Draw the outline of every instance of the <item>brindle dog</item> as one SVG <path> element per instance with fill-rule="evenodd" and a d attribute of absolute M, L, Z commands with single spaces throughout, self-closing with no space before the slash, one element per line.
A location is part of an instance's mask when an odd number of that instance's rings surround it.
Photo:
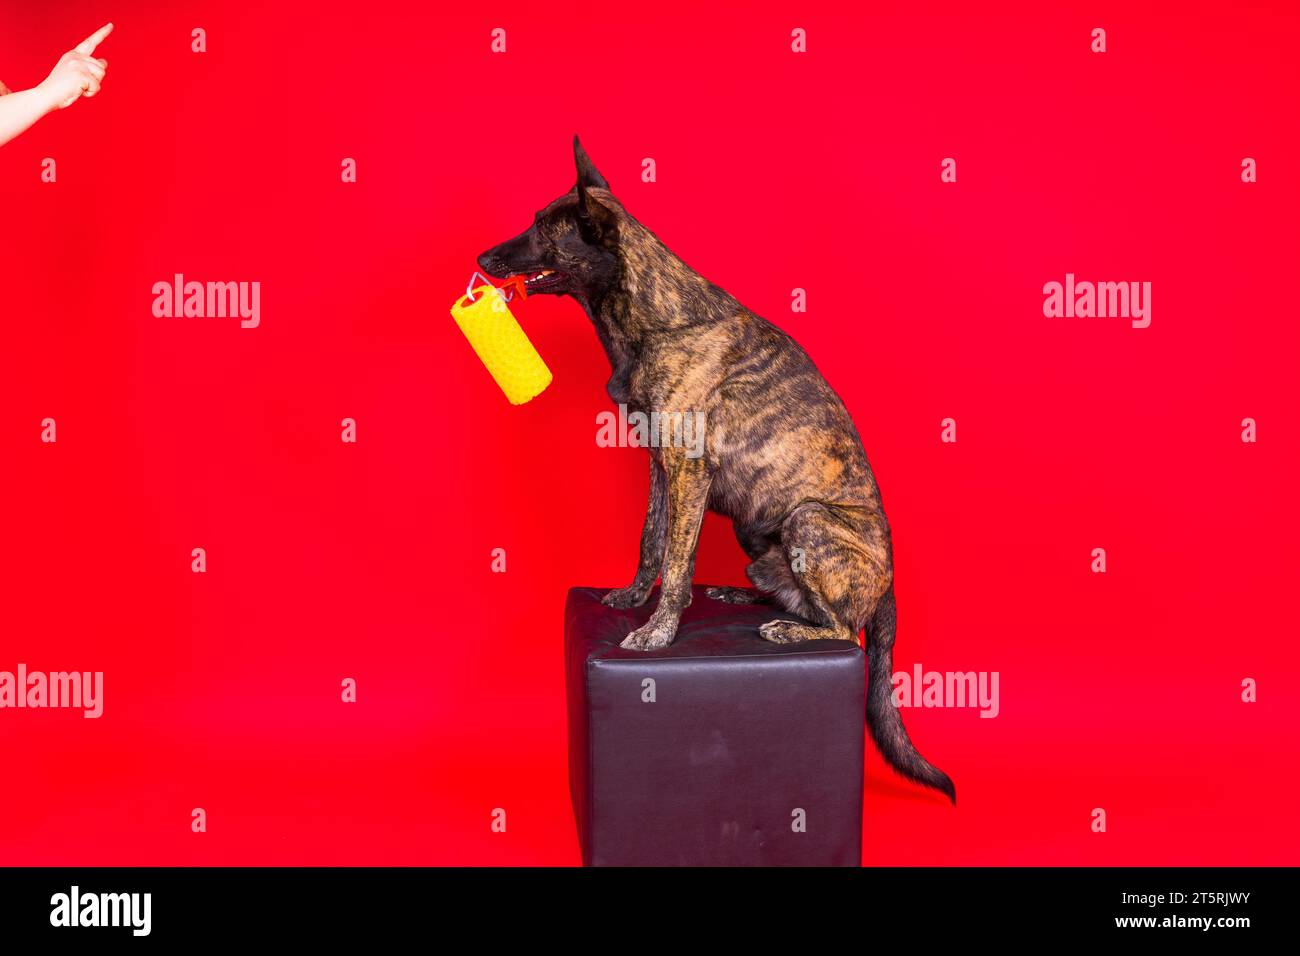
<path fill-rule="evenodd" d="M 683 263 L 651 232 L 627 213 L 574 137 L 577 186 L 538 212 L 526 232 L 483 253 L 478 262 L 486 273 L 501 277 L 523 276 L 528 293 L 570 294 L 588 312 L 613 368 L 607 391 L 614 401 L 647 414 L 705 416 L 704 454 L 664 441 L 651 448 L 650 493 L 637 573 L 629 586 L 609 592 L 603 602 L 614 607 L 640 606 L 662 574 L 660 599 L 648 622 L 628 635 L 622 646 L 644 650 L 669 646 L 689 602 L 698 537 L 706 508 L 731 518 L 741 545 L 751 560 L 746 573 L 760 593 L 734 588 L 712 588 L 709 597 L 733 603 L 773 602 L 805 621 L 772 620 L 759 628 L 762 638 L 781 643 L 820 639 L 854 640 L 866 628 L 869 668 L 867 723 L 881 754 L 904 776 L 944 792 L 956 803 L 953 782 L 916 751 L 891 700 L 895 612 L 890 531 L 876 483 L 856 429 L 843 404 L 799 344 Z"/>

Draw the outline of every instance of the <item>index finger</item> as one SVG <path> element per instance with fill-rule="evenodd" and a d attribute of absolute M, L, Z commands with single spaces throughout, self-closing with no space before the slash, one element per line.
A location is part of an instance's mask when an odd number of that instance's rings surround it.
<path fill-rule="evenodd" d="M 73 51 L 85 55 L 89 55 L 93 53 L 98 45 L 111 33 L 114 27 L 111 22 L 102 27 L 75 47 Z"/>

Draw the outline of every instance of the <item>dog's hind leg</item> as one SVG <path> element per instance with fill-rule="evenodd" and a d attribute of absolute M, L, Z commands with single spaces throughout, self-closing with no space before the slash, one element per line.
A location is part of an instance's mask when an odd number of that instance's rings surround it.
<path fill-rule="evenodd" d="M 799 593 L 797 599 L 790 595 L 786 584 L 779 593 L 782 605 L 811 623 L 774 620 L 759 627 L 763 638 L 781 644 L 817 639 L 855 640 L 892 581 L 892 567 L 887 526 L 880 515 L 848 516 L 815 503 L 802 505 L 788 517 L 782 528 L 781 555 L 786 563 L 786 572 Z"/>
<path fill-rule="evenodd" d="M 762 601 L 755 600 L 749 603 L 770 603 L 792 613 L 811 619 L 815 613 L 814 609 L 810 606 L 781 544 L 774 543 L 746 568 L 746 575 L 755 586 Z"/>
<path fill-rule="evenodd" d="M 724 586 L 706 588 L 706 595 L 712 599 L 736 605 L 772 604 L 777 602 L 774 594 L 744 588 Z M 738 541 L 742 549 L 752 561 L 756 561 L 774 547 L 772 539 L 763 535 L 755 535 L 737 526 L 734 530 Z M 754 575 L 747 572 L 750 579 L 754 582 Z"/>
<path fill-rule="evenodd" d="M 754 560 L 746 569 L 746 574 L 757 590 L 753 592 L 737 589 L 742 594 L 753 594 L 754 598 L 747 603 L 773 604 L 789 612 L 811 620 L 821 620 L 821 615 L 809 598 L 794 568 L 792 559 L 799 553 L 792 548 L 788 553 L 778 537 L 747 537 L 737 529 L 737 536 L 744 550 Z M 799 561 L 798 566 L 802 568 L 805 562 Z"/>

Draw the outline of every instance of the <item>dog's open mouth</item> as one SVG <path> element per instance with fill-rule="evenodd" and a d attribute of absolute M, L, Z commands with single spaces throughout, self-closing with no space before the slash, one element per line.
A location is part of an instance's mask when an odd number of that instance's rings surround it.
<path fill-rule="evenodd" d="M 567 277 L 564 273 L 547 269 L 515 274 L 525 279 L 524 286 L 528 293 L 552 291 L 563 286 Z"/>

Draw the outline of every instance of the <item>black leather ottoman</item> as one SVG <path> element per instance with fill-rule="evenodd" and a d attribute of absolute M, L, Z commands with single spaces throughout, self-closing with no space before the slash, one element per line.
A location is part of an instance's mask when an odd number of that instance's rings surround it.
<path fill-rule="evenodd" d="M 791 645 L 775 645 L 760 638 L 757 625 L 777 617 L 795 618 L 764 605 L 735 606 L 713 601 L 697 586 L 673 646 L 647 653 L 618 647 L 626 634 L 647 620 L 658 599 L 657 589 L 643 608 L 616 611 L 599 603 L 606 589 L 576 588 L 569 591 L 565 619 L 570 785 L 585 865 L 860 865 L 865 695 L 865 654 L 857 644 L 846 641 L 817 641 Z"/>

